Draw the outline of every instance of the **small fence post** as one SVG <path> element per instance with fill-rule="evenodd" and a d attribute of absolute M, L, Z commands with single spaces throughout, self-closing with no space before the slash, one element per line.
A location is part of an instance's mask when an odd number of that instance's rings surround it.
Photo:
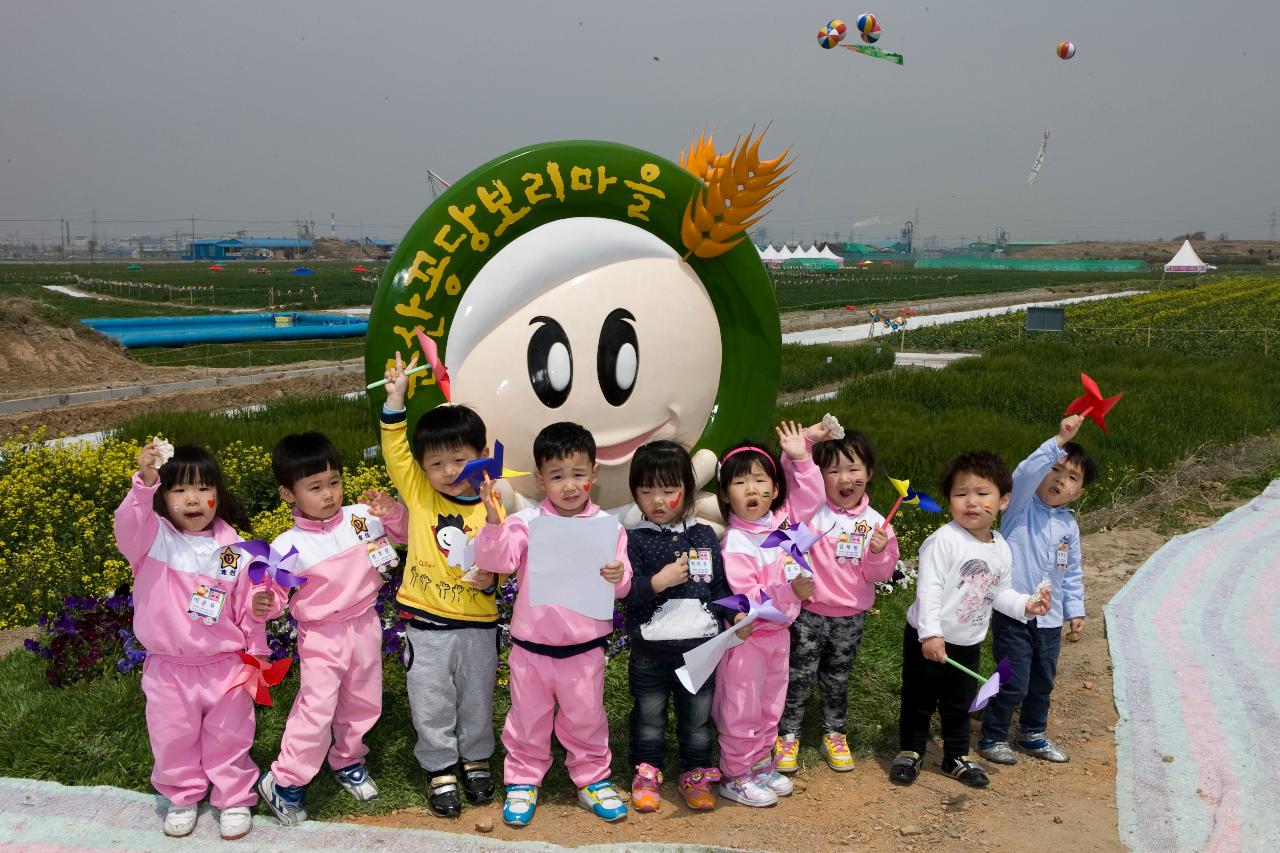
<path fill-rule="evenodd" d="M 1149 326 L 1148 328 L 1146 345 L 1149 349 L 1151 345 L 1152 327 Z"/>

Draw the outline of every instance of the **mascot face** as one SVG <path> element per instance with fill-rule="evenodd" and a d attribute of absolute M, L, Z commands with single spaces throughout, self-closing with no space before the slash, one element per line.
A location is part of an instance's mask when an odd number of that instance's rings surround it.
<path fill-rule="evenodd" d="M 505 443 L 509 467 L 532 471 L 532 443 L 541 427 L 559 420 L 584 424 L 595 437 L 601 477 L 594 498 L 606 507 L 630 501 L 627 479 L 628 465 L 637 447 L 651 439 L 668 438 L 693 447 L 706 426 L 714 404 L 721 371 L 720 331 L 714 308 L 701 281 L 673 250 L 645 231 L 625 223 L 605 219 L 579 218 L 556 221 L 527 233 L 504 248 L 482 270 L 464 296 L 448 340 L 453 399 L 476 409 L 493 435 Z M 514 479 L 511 485 L 533 498 L 537 495 L 533 477 Z"/>
<path fill-rule="evenodd" d="M 601 477 L 591 497 L 607 509 L 631 502 L 627 481 L 632 454 L 645 441 L 667 437 L 696 450 L 717 452 L 743 436 L 763 432 L 773 412 L 780 370 L 780 331 L 773 289 L 756 251 L 742 234 L 778 185 L 768 163 L 757 162 L 758 139 L 747 138 L 729 155 L 716 155 L 709 140 L 698 139 L 686 169 L 651 153 L 613 143 L 582 141 L 544 143 L 501 156 L 453 183 L 409 229 L 384 274 L 371 311 L 367 340 L 366 377 L 377 381 L 399 351 L 405 359 L 422 352 L 418 332 L 433 341 L 442 363 L 411 376 L 407 394 L 410 423 L 446 399 L 440 379 L 448 372 L 449 401 L 473 407 L 484 419 L 490 441 L 503 442 L 506 467 L 531 472 L 533 439 L 544 426 L 559 421 L 579 422 L 594 435 Z M 534 477 L 516 477 L 509 484 L 529 497 L 537 497 Z M 386 396 L 376 389 L 368 397 L 376 418 Z"/>

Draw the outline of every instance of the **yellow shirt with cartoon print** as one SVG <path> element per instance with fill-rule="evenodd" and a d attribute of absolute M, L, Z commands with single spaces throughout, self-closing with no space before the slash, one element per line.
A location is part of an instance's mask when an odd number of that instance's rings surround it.
<path fill-rule="evenodd" d="M 437 492 L 414 456 L 407 438 L 407 421 L 389 422 L 384 418 L 381 423 L 381 445 L 384 461 L 391 480 L 409 511 L 408 559 L 397 595 L 397 605 L 403 614 L 444 627 L 478 627 L 494 625 L 498 622 L 496 596 L 479 590 L 461 579 L 474 565 L 473 550 L 463 546 L 473 542 L 486 518 L 486 510 L 480 499 L 468 500 L 455 499 Z M 450 565 L 450 552 L 454 562 L 467 565 Z"/>

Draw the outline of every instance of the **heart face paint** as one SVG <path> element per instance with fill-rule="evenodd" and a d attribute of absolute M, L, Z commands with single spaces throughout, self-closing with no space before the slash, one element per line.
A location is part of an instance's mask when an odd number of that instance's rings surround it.
<path fill-rule="evenodd" d="M 210 509 L 214 508 L 216 504 L 216 499 L 211 498 L 206 501 Z"/>
<path fill-rule="evenodd" d="M 672 511 L 677 510 L 683 503 L 683 490 L 680 490 L 674 498 L 668 501 L 668 505 Z"/>

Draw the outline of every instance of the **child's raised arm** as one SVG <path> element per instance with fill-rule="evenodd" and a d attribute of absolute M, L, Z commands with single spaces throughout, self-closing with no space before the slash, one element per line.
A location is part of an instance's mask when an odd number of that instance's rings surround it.
<path fill-rule="evenodd" d="M 1003 513 L 1004 519 L 1011 519 L 1022 513 L 1026 508 L 1040 483 L 1052 467 L 1064 458 L 1063 446 L 1074 438 L 1084 420 L 1080 415 L 1070 415 L 1061 420 L 1059 432 L 1053 437 L 1045 441 L 1017 466 L 1013 473 L 1013 487 L 1008 508 Z"/>
<path fill-rule="evenodd" d="M 138 470 L 131 479 L 131 488 L 115 512 L 113 525 L 118 549 L 135 572 L 158 535 L 159 519 L 153 507 L 154 497 L 159 486 L 158 464 L 161 458 L 154 441 L 141 448 L 138 459 Z"/>
<path fill-rule="evenodd" d="M 393 484 L 403 499 L 416 505 L 425 502 L 427 493 L 431 490 L 429 481 L 414 457 L 407 435 L 407 413 L 405 409 L 404 396 L 408 381 L 406 371 L 416 363 L 417 355 L 405 366 L 398 351 L 396 365 L 387 369 L 387 400 L 381 413 L 381 446 L 384 462 Z"/>
<path fill-rule="evenodd" d="M 783 422 L 776 430 L 784 452 L 781 459 L 783 474 L 787 478 L 788 494 L 788 505 L 794 521 L 807 523 L 825 506 L 826 494 L 821 471 L 814 462 L 810 454 L 805 432 L 794 422 Z"/>

